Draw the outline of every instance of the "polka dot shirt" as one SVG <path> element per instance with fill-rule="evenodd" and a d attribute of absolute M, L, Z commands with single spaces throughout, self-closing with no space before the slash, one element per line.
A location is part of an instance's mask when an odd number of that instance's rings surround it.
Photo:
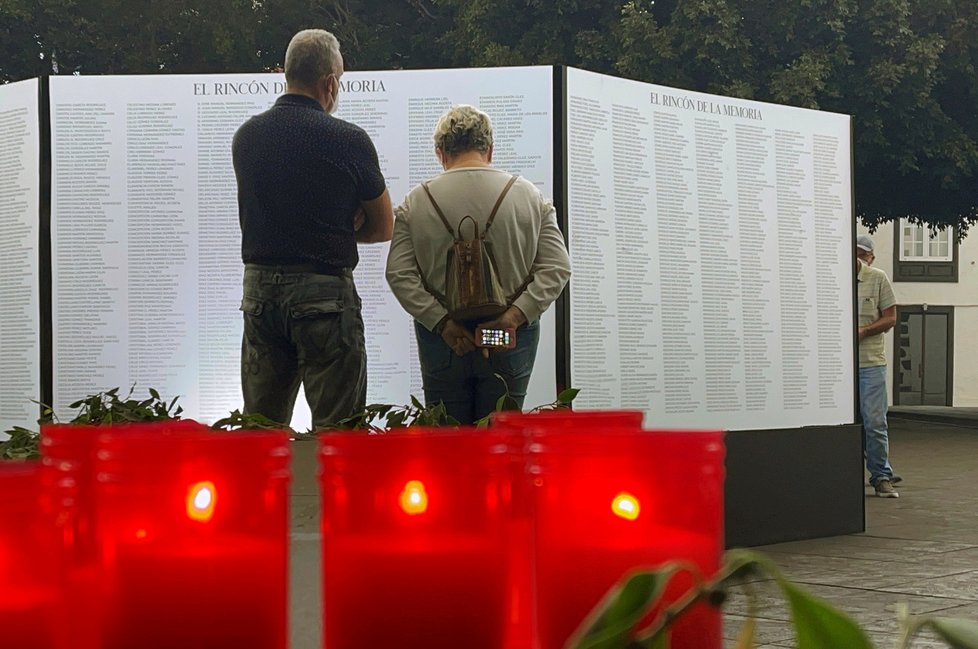
<path fill-rule="evenodd" d="M 234 134 L 232 153 L 238 191 L 239 219 L 242 232 L 242 258 L 244 262 L 274 265 L 311 263 L 338 268 L 354 268 L 359 260 L 352 220 L 360 202 L 380 197 L 386 186 L 374 145 L 361 128 L 327 114 L 316 100 L 302 95 L 286 94 L 279 98 L 272 108 L 249 119 Z"/>

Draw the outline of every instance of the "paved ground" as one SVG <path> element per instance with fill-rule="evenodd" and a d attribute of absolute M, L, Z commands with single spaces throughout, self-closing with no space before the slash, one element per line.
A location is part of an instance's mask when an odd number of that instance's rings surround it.
<path fill-rule="evenodd" d="M 875 647 L 882 649 L 899 647 L 896 608 L 904 602 L 913 614 L 935 613 L 978 620 L 978 439 L 978 418 L 957 418 L 957 425 L 891 417 L 891 462 L 905 481 L 899 485 L 900 499 L 880 499 L 866 487 L 866 533 L 768 546 L 758 549 L 770 554 L 792 579 L 850 614 L 867 629 Z M 762 647 L 794 647 L 793 634 L 785 607 L 771 584 L 760 584 L 765 606 L 760 612 L 759 641 Z M 746 611 L 746 598 L 734 595 L 726 609 L 725 637 L 734 638 Z M 910 645 L 923 649 L 947 646 L 927 635 Z M 799 488 L 817 489 L 820 481 L 831 479 L 831 475 L 814 476 Z"/>
<path fill-rule="evenodd" d="M 956 409 L 948 417 L 921 419 L 891 418 L 891 457 L 896 471 L 904 477 L 899 499 L 876 499 L 871 488 L 866 489 L 867 528 L 866 533 L 768 546 L 759 549 L 770 555 L 793 580 L 848 612 L 867 629 L 877 649 L 898 648 L 896 609 L 901 602 L 909 605 L 911 612 L 978 618 L 978 412 L 962 413 Z M 320 649 L 320 615 L 318 503 L 313 453 L 299 453 L 293 492 L 292 556 L 291 649 Z M 755 585 L 762 594 L 758 641 L 763 648 L 794 647 L 793 634 L 785 607 L 770 583 L 762 582 Z M 726 607 L 725 636 L 734 639 L 746 610 L 746 600 L 742 593 L 734 593 Z M 820 476 L 808 476 L 798 489 L 818 489 L 820 482 L 833 479 L 831 473 Z M 932 638 L 923 638 L 911 645 L 918 648 L 945 647 Z"/>

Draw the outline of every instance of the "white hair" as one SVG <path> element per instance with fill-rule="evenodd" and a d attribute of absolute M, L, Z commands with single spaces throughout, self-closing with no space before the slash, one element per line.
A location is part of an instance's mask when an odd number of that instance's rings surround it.
<path fill-rule="evenodd" d="M 486 152 L 493 143 L 493 133 L 491 121 L 488 115 L 470 105 L 461 104 L 451 107 L 438 121 L 433 136 L 435 147 L 452 156 L 469 151 L 474 151 Z"/>
<path fill-rule="evenodd" d="M 291 39 L 286 52 L 284 70 L 287 84 L 305 87 L 313 85 L 323 77 L 333 73 L 339 75 L 342 71 L 342 59 L 338 40 L 332 33 L 319 29 L 307 29 L 299 32 Z"/>

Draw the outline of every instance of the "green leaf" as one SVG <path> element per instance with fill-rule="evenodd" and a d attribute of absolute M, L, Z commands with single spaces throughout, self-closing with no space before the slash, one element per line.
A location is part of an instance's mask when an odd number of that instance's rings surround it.
<path fill-rule="evenodd" d="M 946 642 L 954 649 L 978 649 L 978 622 L 957 618 L 935 617 L 927 620 L 924 626 L 929 626 Z"/>
<path fill-rule="evenodd" d="M 752 617 L 748 617 L 742 625 L 733 649 L 754 649 L 756 646 L 756 618 Z"/>
<path fill-rule="evenodd" d="M 10 438 L 0 442 L 0 459 L 11 459 L 15 460 L 36 459 L 40 457 L 39 448 L 39 444 L 40 438 L 37 432 L 29 430 L 19 426 L 15 426 L 5 432 Z"/>
<path fill-rule="evenodd" d="M 568 388 L 558 393 L 557 399 L 557 403 L 561 405 L 570 405 L 579 393 L 581 389 L 573 388 Z"/>
<path fill-rule="evenodd" d="M 643 618 L 662 595 L 668 582 L 680 567 L 674 563 L 667 563 L 657 570 L 651 571 L 646 570 L 632 573 L 614 586 L 584 620 L 567 645 L 571 649 L 620 649 L 626 646 L 633 633 L 634 626 Z"/>
<path fill-rule="evenodd" d="M 779 583 L 789 602 L 797 640 L 797 649 L 817 649 L 840 648 L 851 649 L 872 649 L 872 645 L 865 633 L 854 621 L 842 612 L 784 579 L 780 579 Z"/>
<path fill-rule="evenodd" d="M 671 631 L 667 626 L 663 631 L 652 638 L 647 646 L 647 649 L 669 649 L 671 642 Z"/>
<path fill-rule="evenodd" d="M 499 412 L 504 410 L 505 401 L 508 395 L 504 394 L 499 397 L 496 402 L 495 407 L 495 411 Z"/>
<path fill-rule="evenodd" d="M 500 396 L 497 400 L 495 409 L 497 412 L 502 411 L 509 411 L 520 410 L 520 405 L 507 393 Z"/>
<path fill-rule="evenodd" d="M 410 399 L 412 404 L 416 408 L 420 409 L 424 409 L 424 405 L 418 400 L 416 396 L 412 395 L 411 394 Z"/>
<path fill-rule="evenodd" d="M 365 410 L 369 412 L 386 412 L 395 407 L 391 404 L 385 404 L 377 403 L 375 404 L 370 404 L 366 406 Z"/>

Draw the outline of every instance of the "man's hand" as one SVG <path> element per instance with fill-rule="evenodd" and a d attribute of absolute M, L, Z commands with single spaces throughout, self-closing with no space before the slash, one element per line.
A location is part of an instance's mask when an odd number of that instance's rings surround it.
<path fill-rule="evenodd" d="M 891 306 L 881 312 L 880 318 L 870 324 L 858 327 L 858 340 L 862 341 L 864 338 L 887 332 L 895 326 L 896 322 L 896 306 Z"/>
<path fill-rule="evenodd" d="M 354 232 L 358 232 L 363 226 L 366 220 L 366 215 L 362 206 L 358 208 L 353 217 L 353 226 Z"/>
<path fill-rule="evenodd" d="M 441 333 L 441 335 L 446 344 L 460 357 L 476 349 L 474 334 L 463 325 L 453 320 L 447 319 Z"/>
<path fill-rule="evenodd" d="M 390 241 L 392 237 L 394 220 L 389 193 L 387 189 L 376 199 L 361 202 L 361 209 L 365 217 L 359 228 L 355 227 L 357 243 L 377 243 Z"/>

